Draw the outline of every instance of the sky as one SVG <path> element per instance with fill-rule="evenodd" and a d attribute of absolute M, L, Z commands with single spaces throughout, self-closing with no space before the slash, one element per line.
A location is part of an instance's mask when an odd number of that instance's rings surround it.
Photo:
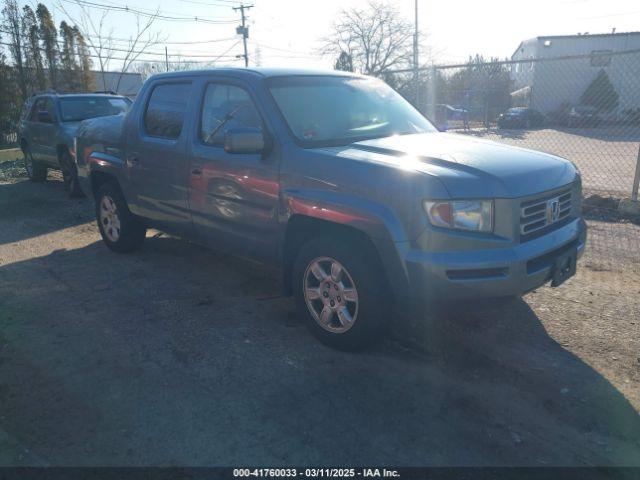
<path fill-rule="evenodd" d="M 584 33 L 609 33 L 614 28 L 619 32 L 640 30 L 640 3 L 635 0 L 477 0 L 418 0 L 418 19 L 420 31 L 426 38 L 426 43 L 436 54 L 435 63 L 461 63 L 476 52 L 488 57 L 509 57 L 522 40 L 536 36 Z M 320 40 L 331 32 L 331 26 L 342 9 L 367 6 L 367 0 L 254 0 L 245 4 L 254 6 L 248 12 L 250 65 L 255 66 L 258 59 L 262 66 L 283 66 L 331 68 L 334 59 L 319 56 Z M 190 59 L 201 61 L 217 59 L 217 65 L 242 65 L 242 60 L 234 57 L 242 52 L 242 41 L 235 31 L 241 14 L 231 8 L 240 4 L 239 0 L 161 0 L 154 2 L 139 0 L 87 0 L 86 9 L 96 21 L 105 10 L 99 6 L 127 7 L 147 11 L 159 10 L 161 15 L 176 17 L 198 17 L 225 23 L 213 24 L 193 20 L 181 21 L 157 20 L 153 28 L 165 41 L 150 49 L 154 53 L 143 58 L 164 61 L 165 45 L 171 61 L 191 55 Z M 112 30 L 115 38 L 128 38 L 135 30 L 135 14 L 111 10 L 105 18 L 105 30 Z M 54 14 L 57 24 L 66 17 L 64 10 L 76 19 L 80 8 L 71 0 L 43 0 Z M 413 23 L 415 0 L 387 0 L 396 5 L 401 15 Z M 215 39 L 212 43 L 183 44 L 179 42 L 204 42 Z M 110 66 L 118 69 L 117 61 Z"/>

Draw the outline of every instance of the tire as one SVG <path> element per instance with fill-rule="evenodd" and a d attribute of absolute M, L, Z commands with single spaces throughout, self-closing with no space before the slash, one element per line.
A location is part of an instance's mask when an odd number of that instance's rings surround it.
<path fill-rule="evenodd" d="M 384 274 L 377 261 L 371 261 L 375 255 L 370 248 L 363 248 L 362 243 L 345 236 L 321 237 L 310 241 L 302 246 L 294 263 L 292 277 L 296 302 L 299 313 L 313 334 L 326 345 L 341 350 L 358 350 L 373 343 L 380 338 L 393 302 Z"/>
<path fill-rule="evenodd" d="M 42 182 L 46 181 L 47 177 L 48 168 L 41 163 L 34 160 L 30 149 L 26 144 L 21 151 L 23 151 L 25 167 L 29 180 L 33 182 Z"/>
<path fill-rule="evenodd" d="M 97 223 L 103 240 L 112 251 L 119 253 L 130 253 L 141 247 L 146 235 L 146 227 L 141 220 L 130 212 L 120 188 L 115 182 L 108 181 L 97 190 L 95 206 Z"/>
<path fill-rule="evenodd" d="M 68 151 L 64 151 L 59 158 L 59 162 L 61 169 L 66 190 L 71 198 L 78 198 L 84 196 L 79 184 L 77 172 L 77 168 L 73 159 Z"/>

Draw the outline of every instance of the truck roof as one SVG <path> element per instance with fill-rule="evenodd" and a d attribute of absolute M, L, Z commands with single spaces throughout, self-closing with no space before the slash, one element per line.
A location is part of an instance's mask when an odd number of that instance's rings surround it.
<path fill-rule="evenodd" d="M 361 77 L 362 75 L 351 72 L 345 72 L 336 70 L 318 69 L 275 68 L 213 68 L 208 69 L 181 71 L 162 73 L 154 75 L 152 78 L 157 79 L 166 78 L 191 76 L 224 75 L 239 77 L 264 77 L 262 78 L 289 76 L 342 76 Z"/>

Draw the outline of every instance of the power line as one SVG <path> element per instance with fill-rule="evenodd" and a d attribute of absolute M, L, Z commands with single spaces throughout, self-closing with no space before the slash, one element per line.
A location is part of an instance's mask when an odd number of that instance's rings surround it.
<path fill-rule="evenodd" d="M 195 45 L 226 42 L 237 39 L 234 35 L 233 37 L 229 37 L 197 41 L 166 41 L 160 42 L 166 45 Z M 90 39 L 120 43 L 126 43 L 131 41 L 131 39 L 117 37 L 94 35 L 90 35 L 83 32 L 82 34 L 84 38 Z M 11 34 L 12 32 L 0 28 L 0 32 Z M 23 38 L 28 39 L 29 35 L 21 35 Z"/>
<path fill-rule="evenodd" d="M 208 2 L 193 0 L 180 0 L 181 2 L 201 5 L 212 6 L 222 6 L 237 5 L 243 3 L 239 0 L 212 0 Z M 225 3 L 219 3 L 223 1 Z"/>
<path fill-rule="evenodd" d="M 235 43 L 225 51 L 224 50 L 223 55 L 221 55 L 212 60 L 212 63 L 216 61 L 224 55 L 226 54 L 238 45 L 239 41 Z M 238 58 L 235 56 L 233 57 L 237 60 Z"/>
<path fill-rule="evenodd" d="M 141 50 L 133 50 L 108 46 L 94 47 L 88 46 L 94 50 L 98 49 L 110 52 L 111 51 L 128 53 L 133 54 L 140 54 L 158 56 L 165 56 L 165 52 L 160 52 Z M 216 57 L 217 53 L 204 54 L 192 52 L 193 53 L 180 53 L 177 55 L 186 58 L 205 58 Z M 64 45 L 62 41 L 58 40 L 57 43 L 59 47 L 63 47 Z M 0 29 L 0 32 L 7 33 L 12 33 L 4 29 Z M 19 35 L 26 40 L 30 38 L 26 35 Z M 225 54 L 228 50 L 221 55 L 217 55 L 219 59 L 222 56 L 226 56 Z M 229 55 L 229 57 L 235 57 L 235 55 Z M 236 45 L 240 42 L 237 42 L 233 45 Z M 233 36 L 231 40 L 235 39 Z M 101 57 L 105 59 L 105 56 Z"/>
<path fill-rule="evenodd" d="M 86 0 L 62 0 L 63 2 L 75 4 L 81 6 L 109 11 L 115 11 L 131 13 L 150 18 L 166 21 L 189 22 L 195 22 L 211 24 L 230 24 L 235 23 L 235 20 L 214 20 L 207 17 L 200 17 L 196 16 L 192 17 L 182 16 L 170 16 L 160 12 L 151 12 L 120 5 L 111 5 L 93 2 Z"/>
<path fill-rule="evenodd" d="M 189 60 L 188 63 L 203 64 L 210 64 L 222 57 L 218 56 L 212 60 Z M 138 62 L 157 63 L 161 61 L 156 58 L 151 59 L 149 58 L 139 58 L 135 60 Z M 115 57 L 109 56 L 108 55 L 108 60 L 121 61 L 127 61 L 131 58 Z M 239 60 L 233 55 L 225 55 L 226 61 L 234 61 Z M 95 54 L 87 54 L 88 57 L 97 59 L 101 58 L 101 57 Z M 6 42 L 0 42 L 0 45 L 10 46 L 13 44 Z M 45 53 L 45 49 L 41 47 L 37 49 Z M 107 56 L 102 56 L 103 61 Z M 161 55 L 165 55 L 163 52 Z M 177 56 L 185 57 L 181 55 Z M 237 43 L 233 45 L 234 47 Z"/>
<path fill-rule="evenodd" d="M 252 42 L 253 44 L 262 48 L 265 48 L 269 50 L 280 51 L 280 52 L 297 54 L 301 56 L 312 58 L 317 58 L 317 57 L 301 51 L 292 50 L 278 47 L 274 47 L 263 43 L 261 42 Z"/>

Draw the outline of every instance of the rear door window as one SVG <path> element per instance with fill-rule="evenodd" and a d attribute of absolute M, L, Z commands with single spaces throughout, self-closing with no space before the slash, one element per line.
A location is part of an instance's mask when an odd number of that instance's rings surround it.
<path fill-rule="evenodd" d="M 192 83 L 168 83 L 155 86 L 149 98 L 144 117 L 144 125 L 146 133 L 151 136 L 173 139 L 177 139 L 180 135 L 182 130 L 186 111 L 191 92 Z"/>

